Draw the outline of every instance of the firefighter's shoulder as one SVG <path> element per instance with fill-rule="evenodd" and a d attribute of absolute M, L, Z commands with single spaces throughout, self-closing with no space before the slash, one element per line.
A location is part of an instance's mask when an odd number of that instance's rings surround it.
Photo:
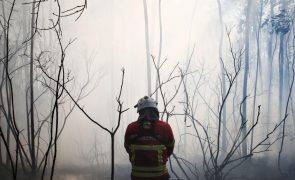
<path fill-rule="evenodd" d="M 166 127 L 170 127 L 169 123 L 165 122 L 166 121 L 158 120 L 160 121 L 156 121 L 156 124 L 159 126 Z"/>
<path fill-rule="evenodd" d="M 139 128 L 139 124 L 138 121 L 133 121 L 135 122 L 131 122 L 127 127 L 127 129 L 135 129 Z"/>

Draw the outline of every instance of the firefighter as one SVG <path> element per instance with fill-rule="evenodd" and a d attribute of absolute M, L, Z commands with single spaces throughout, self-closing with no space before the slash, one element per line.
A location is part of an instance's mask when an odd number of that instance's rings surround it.
<path fill-rule="evenodd" d="M 169 176 L 166 164 L 168 157 L 172 154 L 174 146 L 174 138 L 172 130 L 169 124 L 163 121 L 159 120 L 159 114 L 157 106 L 157 102 L 149 96 L 145 96 L 139 100 L 137 104 L 134 106 L 139 114 L 138 120 L 129 124 L 126 130 L 125 137 L 125 141 L 124 145 L 129 155 L 129 158 L 132 166 L 131 179 L 134 180 L 168 180 Z"/>

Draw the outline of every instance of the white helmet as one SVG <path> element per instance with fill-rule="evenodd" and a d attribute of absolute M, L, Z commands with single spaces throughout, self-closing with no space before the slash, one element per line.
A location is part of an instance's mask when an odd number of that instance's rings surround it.
<path fill-rule="evenodd" d="M 139 99 L 138 103 L 133 107 L 136 108 L 137 108 L 137 112 L 138 112 L 143 109 L 146 108 L 153 108 L 157 109 L 157 104 L 159 103 L 152 98 L 148 96 L 144 96 L 143 98 Z"/>

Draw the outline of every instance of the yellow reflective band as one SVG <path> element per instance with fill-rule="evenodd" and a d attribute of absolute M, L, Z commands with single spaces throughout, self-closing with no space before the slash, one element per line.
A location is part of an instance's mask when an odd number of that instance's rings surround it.
<path fill-rule="evenodd" d="M 143 177 L 148 178 L 161 176 L 165 174 L 166 172 L 167 174 L 167 169 L 163 172 L 148 172 L 150 173 L 146 172 L 132 172 L 132 175 L 138 177 Z"/>
<path fill-rule="evenodd" d="M 164 161 L 163 160 L 163 151 L 166 150 L 166 146 L 164 145 L 139 145 L 133 144 L 131 145 L 130 146 L 131 156 L 130 160 L 132 165 L 134 166 L 135 164 L 136 155 L 135 151 L 138 150 L 155 151 L 157 152 L 158 166 L 163 165 Z"/>
<path fill-rule="evenodd" d="M 162 150 L 158 150 L 158 161 L 159 165 L 163 164 L 163 155 L 162 157 L 163 151 Z"/>
<path fill-rule="evenodd" d="M 130 148 L 132 151 L 133 152 L 135 150 L 156 150 L 154 151 L 162 150 L 166 150 L 166 147 L 163 145 L 138 145 L 132 144 L 130 147 Z"/>
<path fill-rule="evenodd" d="M 164 165 L 160 165 L 162 166 L 150 167 L 142 167 L 134 166 L 132 167 L 132 171 L 149 171 L 147 172 L 155 171 L 159 171 L 164 172 L 162 171 L 166 172 L 166 166 Z"/>

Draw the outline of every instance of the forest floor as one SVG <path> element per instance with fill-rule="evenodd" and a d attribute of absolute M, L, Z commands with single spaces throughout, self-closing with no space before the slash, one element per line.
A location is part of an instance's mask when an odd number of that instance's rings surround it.
<path fill-rule="evenodd" d="M 248 161 L 238 168 L 233 171 L 225 180 L 295 180 L 295 163 L 292 163 L 287 166 L 284 166 L 284 173 L 288 174 L 285 177 L 280 174 L 275 162 L 272 166 L 266 159 L 255 159 L 257 160 Z M 57 167 L 54 176 L 53 180 L 109 180 L 111 175 L 110 169 L 106 168 L 110 166 L 87 166 L 71 165 L 73 166 L 61 167 Z M 115 180 L 126 180 L 130 179 L 130 164 L 117 164 L 115 167 Z M 0 180 L 8 180 L 12 179 L 6 168 L 0 167 Z M 23 173 L 19 173 L 17 180 L 32 180 L 32 178 L 26 177 Z M 174 167 L 179 173 L 180 178 L 183 174 Z M 199 180 L 203 180 L 202 175 L 203 174 L 199 174 L 200 178 Z M 172 175 L 171 180 L 177 180 Z M 196 180 L 196 177 L 191 177 L 191 180 Z"/>
<path fill-rule="evenodd" d="M 295 163 L 284 167 L 284 172 L 289 175 L 283 177 L 279 172 L 276 164 L 272 165 L 267 160 L 263 159 L 258 159 L 246 162 L 241 166 L 232 172 L 225 180 L 295 180 Z M 67 168 L 59 169 L 56 174 L 54 179 L 57 180 L 110 180 L 110 170 L 104 168 L 86 167 L 82 168 L 76 167 Z M 130 180 L 130 164 L 121 164 L 115 166 L 115 180 Z M 171 172 L 169 168 L 171 176 L 171 180 L 175 180 L 178 178 L 173 177 Z M 196 180 L 195 177 L 191 177 L 191 180 Z M 203 180 L 201 173 L 200 175 L 200 180 Z M 179 173 L 178 175 L 182 176 L 183 174 Z"/>

